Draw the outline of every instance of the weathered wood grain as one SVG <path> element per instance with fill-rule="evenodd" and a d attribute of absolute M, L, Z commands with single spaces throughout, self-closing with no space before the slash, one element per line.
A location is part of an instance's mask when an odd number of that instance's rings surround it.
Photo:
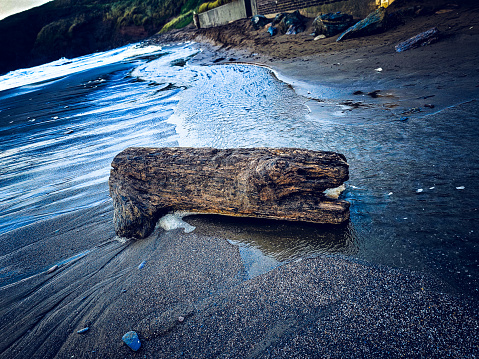
<path fill-rule="evenodd" d="M 288 148 L 272 149 L 262 148 L 238 149 L 187 148 L 128 148 L 114 158 L 109 182 L 110 194 L 113 199 L 115 229 L 118 235 L 124 237 L 144 238 L 150 234 L 160 216 L 171 210 L 183 210 L 193 212 L 289 220 L 339 224 L 349 219 L 349 203 L 345 201 L 328 199 L 322 193 L 325 189 L 337 187 L 348 179 L 348 165 L 343 155 L 331 152 L 322 152 Z"/>

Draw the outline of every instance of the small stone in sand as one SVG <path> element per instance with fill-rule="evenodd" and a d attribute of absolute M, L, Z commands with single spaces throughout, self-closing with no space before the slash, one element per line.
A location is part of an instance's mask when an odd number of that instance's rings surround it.
<path fill-rule="evenodd" d="M 138 334 L 134 331 L 128 331 L 122 338 L 123 342 L 130 347 L 133 351 L 137 351 L 141 346 L 141 343 L 139 339 Z"/>
<path fill-rule="evenodd" d="M 48 268 L 47 274 L 49 274 L 57 270 L 59 267 L 58 265 L 56 265 L 52 266 L 49 270 Z"/>

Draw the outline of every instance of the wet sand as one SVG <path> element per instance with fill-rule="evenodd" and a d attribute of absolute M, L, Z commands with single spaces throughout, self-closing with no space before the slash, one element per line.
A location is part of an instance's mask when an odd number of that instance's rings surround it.
<path fill-rule="evenodd" d="M 117 357 L 176 358 L 182 357 L 197 358 L 227 357 L 231 358 L 352 357 L 474 357 L 477 353 L 478 317 L 475 305 L 441 292 L 441 284 L 421 275 L 328 255 L 296 260 L 249 279 L 239 251 L 221 232 L 211 234 L 211 223 L 197 216 L 193 221 L 198 229 L 188 235 L 179 230 L 166 231 L 159 229 L 146 240 L 124 242 L 113 239 L 105 241 L 50 273 L 46 271 L 1 288 L 1 328 L 3 333 L 0 350 L 2 358 L 94 358 Z M 121 342 L 121 336 L 133 329 L 139 334 L 142 346 L 136 354 Z M 69 238 L 73 243 L 84 240 L 87 233 L 80 231 Z M 103 230 L 109 231 L 111 226 L 105 222 Z M 88 331 L 78 334 L 79 330 L 87 327 Z"/>
<path fill-rule="evenodd" d="M 319 357 L 342 358 L 365 357 L 478 357 L 479 315 L 475 299 L 453 295 L 443 284 L 427 275 L 378 266 L 341 255 L 324 254 L 313 258 L 294 259 L 265 273 L 251 275 L 238 246 L 231 243 L 235 239 L 228 230 L 207 218 L 196 217 L 190 220 L 198 229 L 189 234 L 159 229 L 145 241 L 120 241 L 114 237 L 111 205 L 109 201 L 102 206 L 37 224 L 0 237 L 3 270 L 0 292 L 0 358 L 103 358 L 107 357 L 186 358 L 306 358 Z M 365 101 L 382 101 L 367 95 L 369 91 L 395 92 L 397 117 L 405 109 L 422 106 L 422 116 L 449 116 L 454 110 L 466 116 L 477 114 L 479 75 L 477 64 L 479 26 L 454 19 L 454 14 L 444 13 L 461 28 L 456 33 L 431 46 L 396 55 L 392 48 L 399 38 L 403 40 L 429 25 L 427 18 L 418 19 L 419 23 L 400 34 L 387 33 L 372 39 L 349 40 L 344 49 L 327 39 L 333 49 L 321 54 L 315 52 L 291 55 L 298 46 L 283 38 L 276 41 L 291 47 L 290 55 L 252 54 L 256 48 L 202 44 L 205 51 L 193 61 L 212 65 L 219 58 L 266 64 L 289 81 L 299 94 L 319 96 L 313 92 L 319 83 L 330 85 L 330 95 L 344 101 L 359 98 Z M 138 332 L 142 345 L 137 353 L 132 352 L 120 339 L 130 329 Z M 48 274 L 48 269 L 56 262 L 59 268 Z M 423 107 L 426 101 L 435 105 L 434 109 Z M 19 248 L 11 248 L 13 236 Z M 80 335 L 77 331 L 86 327 L 90 329 Z M 82 253 L 64 263 L 63 259 Z M 362 95 L 351 95 L 355 91 L 363 91 Z"/>

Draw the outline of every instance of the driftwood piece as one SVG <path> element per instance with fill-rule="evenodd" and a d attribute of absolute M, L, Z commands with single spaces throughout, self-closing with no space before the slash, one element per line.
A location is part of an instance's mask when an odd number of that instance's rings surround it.
<path fill-rule="evenodd" d="M 109 183 L 114 205 L 114 221 L 116 233 L 123 237 L 144 238 L 150 234 L 160 216 L 172 210 L 182 210 L 193 212 L 323 223 L 339 224 L 349 219 L 349 203 L 343 200 L 334 200 L 326 198 L 322 193 L 325 189 L 338 187 L 348 179 L 348 165 L 344 156 L 333 152 L 321 152 L 298 149 L 271 149 L 263 148 L 241 149 L 185 148 L 127 148 L 113 159 Z"/>
<path fill-rule="evenodd" d="M 402 52 L 411 49 L 419 47 L 428 45 L 439 40 L 439 30 L 435 27 L 410 38 L 396 45 L 395 48 L 396 52 Z"/>

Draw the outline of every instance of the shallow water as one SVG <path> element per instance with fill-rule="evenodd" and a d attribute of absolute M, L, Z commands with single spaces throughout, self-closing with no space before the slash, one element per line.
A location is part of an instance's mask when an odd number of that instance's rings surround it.
<path fill-rule="evenodd" d="M 355 257 L 379 264 L 425 272 L 447 282 L 453 290 L 468 295 L 479 296 L 479 241 L 476 233 L 478 184 L 474 177 L 479 168 L 475 145 L 479 136 L 478 105 L 476 101 L 457 105 L 428 116 L 412 115 L 408 121 L 401 121 L 398 115 L 378 100 L 357 108 L 338 103 L 329 89 L 314 88 L 309 97 L 300 96 L 266 68 L 238 64 L 202 66 L 190 61 L 198 50 L 189 44 L 166 48 L 129 46 L 106 53 L 95 54 L 72 60 L 63 60 L 36 68 L 14 72 L 0 78 L 0 152 L 1 164 L 0 207 L 0 233 L 6 234 L 30 224 L 82 209 L 111 206 L 108 194 L 108 178 L 111 159 L 128 146 L 296 147 L 345 153 L 350 165 L 350 179 L 344 198 L 351 202 L 351 222 L 344 228 L 334 229 L 318 226 L 210 217 L 195 217 L 190 219 L 197 228 L 220 230 L 241 248 L 241 254 L 251 277 L 284 262 L 324 253 Z"/>

